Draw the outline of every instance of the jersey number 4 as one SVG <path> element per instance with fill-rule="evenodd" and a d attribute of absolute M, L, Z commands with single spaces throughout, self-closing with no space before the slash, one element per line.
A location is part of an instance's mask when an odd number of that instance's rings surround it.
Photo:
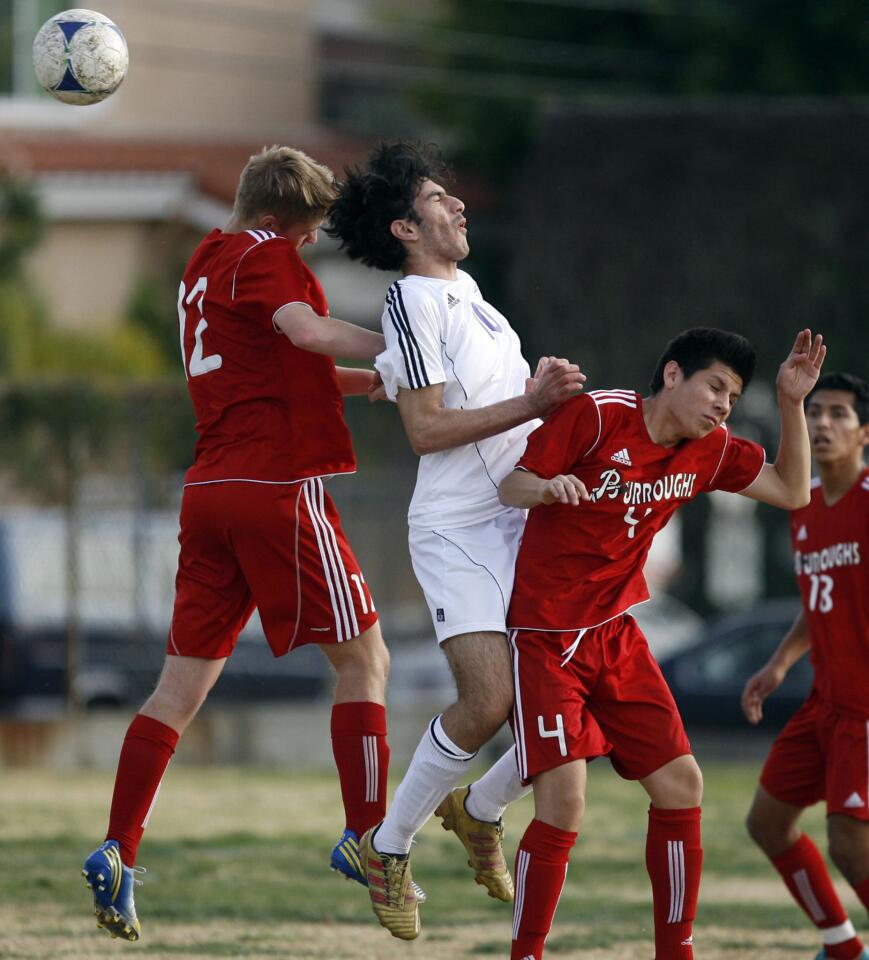
<path fill-rule="evenodd" d="M 204 355 L 203 335 L 209 326 L 204 315 L 204 301 L 207 284 L 207 277 L 200 277 L 188 293 L 183 280 L 180 285 L 177 305 L 180 329 L 180 340 L 182 360 L 187 378 L 204 375 L 220 368 L 223 362 L 221 354 Z M 192 312 L 192 320 L 198 320 L 194 333 L 194 345 L 189 361 L 185 351 L 185 337 L 188 309 L 196 301 Z"/>

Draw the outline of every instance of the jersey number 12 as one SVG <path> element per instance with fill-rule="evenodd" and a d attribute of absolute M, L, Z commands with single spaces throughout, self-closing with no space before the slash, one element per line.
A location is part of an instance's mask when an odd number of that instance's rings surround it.
<path fill-rule="evenodd" d="M 207 277 L 200 277 L 188 293 L 183 280 L 180 285 L 177 305 L 180 329 L 180 340 L 182 360 L 187 378 L 200 376 L 218 369 L 222 366 L 222 356 L 218 354 L 204 355 L 203 335 L 209 326 L 204 315 L 204 299 L 207 286 Z M 195 302 L 198 319 L 194 333 L 194 347 L 188 362 L 185 350 L 185 334 L 187 319 L 187 308 Z M 192 320 L 197 318 L 195 311 Z"/>

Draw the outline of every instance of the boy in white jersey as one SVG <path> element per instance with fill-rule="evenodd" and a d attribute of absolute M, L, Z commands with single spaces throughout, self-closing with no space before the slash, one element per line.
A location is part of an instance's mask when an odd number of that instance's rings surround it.
<path fill-rule="evenodd" d="M 404 276 L 388 292 L 382 320 L 387 347 L 376 361 L 387 395 L 396 401 L 412 447 L 421 458 L 417 483 L 409 511 L 409 543 L 413 565 L 457 685 L 457 701 L 430 723 L 381 826 L 367 833 L 360 844 L 374 910 L 383 926 L 400 939 L 414 939 L 419 933 L 418 902 L 411 889 L 408 853 L 414 835 L 435 811 L 465 844 L 476 878 L 493 897 L 510 902 L 514 891 L 501 848 L 501 816 L 507 804 L 526 792 L 520 782 L 512 749 L 481 779 L 467 788 L 454 790 L 477 751 L 501 726 L 512 708 L 513 692 L 505 623 L 524 512 L 500 504 L 496 488 L 523 452 L 527 435 L 541 418 L 580 391 L 585 378 L 576 366 L 552 357 L 542 360 L 533 379 L 517 338 L 504 317 L 483 299 L 473 278 L 456 267 L 469 253 L 464 204 L 443 187 L 447 172 L 436 150 L 400 143 L 377 147 L 364 170 L 351 171 L 331 212 L 331 235 L 339 237 L 349 256 L 381 269 L 400 269 Z"/>

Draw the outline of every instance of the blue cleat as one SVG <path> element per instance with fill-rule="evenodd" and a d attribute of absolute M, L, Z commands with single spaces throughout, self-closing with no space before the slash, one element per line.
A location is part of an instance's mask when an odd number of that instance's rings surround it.
<path fill-rule="evenodd" d="M 140 937 L 140 925 L 135 910 L 133 893 L 135 884 L 142 882 L 135 878 L 136 869 L 122 864 L 118 841 L 108 840 L 87 857 L 81 874 L 94 895 L 94 913 L 98 920 L 97 927 L 106 929 L 113 938 L 121 938 L 136 942 Z"/>
<path fill-rule="evenodd" d="M 359 837 L 351 830 L 346 828 L 340 840 L 331 853 L 330 868 L 340 876 L 346 879 L 353 880 L 366 887 L 368 886 L 367 878 L 362 864 L 359 846 Z M 425 902 L 428 896 L 417 883 L 411 881 L 411 887 L 419 903 Z"/>
<path fill-rule="evenodd" d="M 338 843 L 332 851 L 330 861 L 330 868 L 344 878 L 356 881 L 364 886 L 368 885 L 364 870 L 362 866 L 359 848 L 359 837 L 349 829 L 345 829 Z"/>

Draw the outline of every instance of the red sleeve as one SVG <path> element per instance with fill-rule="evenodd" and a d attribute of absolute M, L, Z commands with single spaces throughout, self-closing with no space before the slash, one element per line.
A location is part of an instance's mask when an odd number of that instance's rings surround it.
<path fill-rule="evenodd" d="M 580 395 L 567 401 L 552 414 L 529 436 L 526 449 L 517 466 L 546 479 L 567 472 L 594 448 L 599 439 L 601 427 L 600 415 L 597 406 L 588 395 Z"/>
<path fill-rule="evenodd" d="M 765 462 L 765 451 L 759 444 L 734 436 L 728 432 L 726 445 L 718 469 L 707 485 L 706 490 L 719 490 L 737 493 L 742 491 L 752 484 L 759 474 Z"/>
<path fill-rule="evenodd" d="M 234 300 L 237 308 L 253 314 L 258 319 L 270 325 L 275 312 L 284 305 L 296 302 L 307 304 L 320 316 L 327 315 L 328 309 L 322 289 L 315 276 L 289 242 L 277 239 L 262 243 L 246 253 L 238 264 L 235 280 Z"/>

